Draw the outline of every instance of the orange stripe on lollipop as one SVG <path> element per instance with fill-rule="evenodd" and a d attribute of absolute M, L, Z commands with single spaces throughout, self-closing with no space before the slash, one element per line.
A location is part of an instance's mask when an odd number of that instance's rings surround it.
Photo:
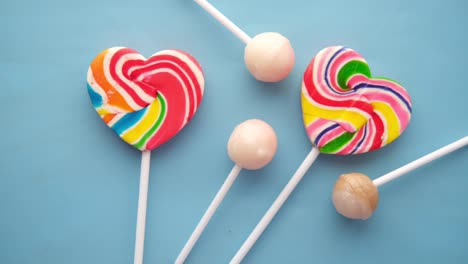
<path fill-rule="evenodd" d="M 121 109 L 125 111 L 132 112 L 133 110 L 128 104 L 122 96 L 108 81 L 104 73 L 104 61 L 105 57 L 109 50 L 105 50 L 98 55 L 96 57 L 92 62 L 90 66 L 91 67 L 94 79 L 97 83 L 105 92 L 107 96 L 107 104 L 109 105 L 116 106 Z"/>
<path fill-rule="evenodd" d="M 103 116 L 102 117 L 103 121 L 107 124 L 109 124 L 109 122 L 118 114 L 107 114 Z"/>

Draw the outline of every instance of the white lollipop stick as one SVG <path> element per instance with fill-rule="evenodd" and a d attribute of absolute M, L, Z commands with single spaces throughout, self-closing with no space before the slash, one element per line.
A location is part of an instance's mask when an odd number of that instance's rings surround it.
<path fill-rule="evenodd" d="M 140 177 L 139 196 L 138 205 L 137 220 L 136 231 L 135 248 L 134 259 L 134 264 L 142 264 L 143 262 L 145 231 L 146 220 L 147 202 L 148 187 L 150 167 L 150 161 L 151 151 L 143 151 L 142 154 L 141 166 Z"/>
<path fill-rule="evenodd" d="M 235 255 L 230 262 L 230 264 L 236 264 L 241 262 L 246 255 L 269 224 L 284 203 L 296 187 L 303 177 L 308 170 L 314 162 L 320 153 L 318 148 L 313 147 L 302 163 L 277 198 L 249 236 Z"/>
<path fill-rule="evenodd" d="M 294 51 L 288 39 L 280 34 L 275 32 L 268 32 L 259 34 L 251 38 L 242 30 L 206 0 L 193 0 L 216 19 L 242 41 L 246 44 L 244 52 L 244 59 L 246 66 L 249 71 L 257 80 L 265 82 L 277 82 L 282 80 L 288 76 L 294 65 L 295 61 L 295 56 Z"/>
<path fill-rule="evenodd" d="M 428 154 L 420 158 L 386 174 L 374 180 L 373 181 L 374 185 L 378 187 L 399 177 L 426 164 L 431 162 L 454 151 L 467 145 L 468 145 L 468 136 L 465 137 L 454 142 Z"/>
<path fill-rule="evenodd" d="M 217 9 L 207 1 L 205 0 L 194 0 L 194 1 L 210 14 L 229 30 L 242 41 L 246 44 L 252 39 L 242 30 L 235 24 L 224 15 Z"/>
<path fill-rule="evenodd" d="M 185 261 L 189 254 L 201 235 L 207 225 L 229 190 L 239 174 L 242 168 L 237 165 L 235 165 L 213 200 L 206 211 L 201 219 L 187 242 L 174 263 L 181 264 Z"/>
<path fill-rule="evenodd" d="M 277 139 L 274 130 L 266 123 L 260 120 L 252 119 L 242 123 L 235 128 L 230 137 L 228 144 L 228 152 L 230 157 L 236 164 L 218 192 L 196 227 L 192 234 L 174 263 L 178 264 L 182 264 L 186 259 L 220 204 L 236 179 L 242 168 L 253 170 L 259 169 L 267 165 L 271 160 L 276 152 L 277 144 Z"/>

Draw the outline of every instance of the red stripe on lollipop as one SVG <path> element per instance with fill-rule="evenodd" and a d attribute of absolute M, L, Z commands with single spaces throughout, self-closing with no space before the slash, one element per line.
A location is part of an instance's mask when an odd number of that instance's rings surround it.
<path fill-rule="evenodd" d="M 141 108 L 133 110 L 139 110 L 147 106 L 150 102 L 145 101 L 137 94 L 133 88 L 129 86 L 126 82 L 121 79 L 116 70 L 117 66 L 117 63 L 121 60 L 123 56 L 136 53 L 136 52 L 130 49 L 122 49 L 114 53 L 110 61 L 109 70 L 111 76 L 116 83 L 125 90 L 125 91 L 133 100 L 137 105 L 141 107 Z M 138 86 L 145 93 L 155 99 L 155 89 L 150 89 L 146 86 Z"/>

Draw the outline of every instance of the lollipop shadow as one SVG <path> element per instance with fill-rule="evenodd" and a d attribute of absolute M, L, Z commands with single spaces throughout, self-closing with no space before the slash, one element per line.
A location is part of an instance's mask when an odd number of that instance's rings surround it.
<path fill-rule="evenodd" d="M 338 233 L 343 234 L 347 236 L 361 236 L 369 230 L 370 230 L 373 223 L 372 217 L 366 220 L 359 220 L 351 219 L 344 217 L 338 213 L 337 213 L 332 203 L 330 207 L 330 212 L 334 228 L 336 228 Z"/>
<path fill-rule="evenodd" d="M 272 97 L 281 96 L 284 100 L 284 96 L 288 96 L 291 92 L 290 89 L 293 88 L 295 89 L 298 86 L 296 81 L 298 77 L 292 71 L 289 76 L 282 80 L 277 82 L 264 82 L 256 80 L 253 76 L 248 76 L 250 74 L 246 68 L 245 72 L 246 76 L 250 77 L 245 79 L 247 83 L 248 81 L 248 86 L 258 87 L 261 89 L 253 89 L 252 92 L 260 94 L 254 94 L 261 96 L 274 96 Z"/>
<path fill-rule="evenodd" d="M 263 168 L 265 169 L 255 170 L 243 170 L 242 172 L 243 176 L 238 179 L 238 189 L 243 191 L 244 192 L 250 193 L 251 190 L 252 192 L 253 193 L 258 192 L 258 189 L 265 185 L 265 182 L 271 180 L 271 172 L 267 169 L 269 168 Z"/>

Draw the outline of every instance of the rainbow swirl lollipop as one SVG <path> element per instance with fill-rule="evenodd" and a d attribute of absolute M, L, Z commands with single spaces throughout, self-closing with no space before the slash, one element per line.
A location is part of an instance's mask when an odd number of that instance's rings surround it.
<path fill-rule="evenodd" d="M 301 94 L 304 122 L 308 136 L 314 145 L 323 153 L 343 155 L 365 153 L 382 147 L 392 142 L 403 133 L 410 121 L 412 108 L 410 96 L 402 86 L 395 81 L 385 78 L 372 78 L 370 68 L 362 56 L 353 50 L 345 47 L 338 46 L 324 49 L 317 54 L 305 71 Z"/>
<path fill-rule="evenodd" d="M 171 139 L 184 128 L 194 115 L 202 100 L 204 89 L 204 79 L 202 69 L 198 63 L 192 56 L 185 52 L 177 50 L 164 50 L 156 53 L 147 59 L 133 49 L 122 47 L 113 47 L 103 51 L 94 58 L 89 67 L 87 77 L 87 90 L 93 106 L 104 122 L 124 141 L 142 152 L 138 209 L 134 263 L 139 264 L 143 263 L 143 255 L 146 215 L 147 197 L 150 165 L 150 151 Z"/>
<path fill-rule="evenodd" d="M 351 49 L 340 46 L 333 46 L 321 50 L 312 60 L 305 71 L 303 77 L 301 98 L 304 122 L 307 134 L 313 144 L 313 148 L 277 198 L 230 262 L 232 264 L 240 263 L 298 184 L 320 153 L 346 155 L 363 153 L 375 150 L 391 143 L 405 131 L 411 118 L 412 109 L 410 96 L 402 86 L 396 82 L 389 79 L 372 77 L 370 69 L 363 57 Z"/>
<path fill-rule="evenodd" d="M 200 66 L 196 60 L 186 52 L 175 50 L 166 50 L 158 52 L 146 59 L 140 54 L 132 49 L 120 47 L 115 47 L 102 51 L 92 62 L 88 71 L 88 91 L 94 108 L 106 124 L 127 143 L 140 150 L 153 150 L 173 137 L 191 120 L 201 102 L 204 90 L 204 77 Z"/>

